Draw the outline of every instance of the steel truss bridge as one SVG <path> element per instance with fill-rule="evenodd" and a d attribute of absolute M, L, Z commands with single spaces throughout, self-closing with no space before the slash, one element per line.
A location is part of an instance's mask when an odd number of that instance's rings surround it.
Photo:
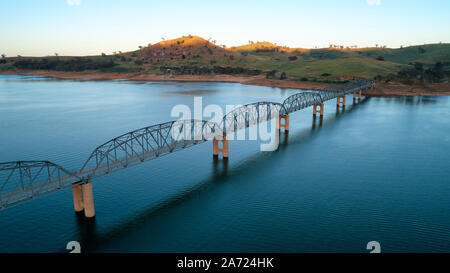
<path fill-rule="evenodd" d="M 373 87 L 373 82 L 366 80 L 355 80 L 336 87 L 331 87 L 317 92 L 301 92 L 288 97 L 283 103 L 271 102 L 258 102 L 245 105 L 235 109 L 225 115 L 220 123 L 201 120 L 184 120 L 172 121 L 143 128 L 119 136 L 97 147 L 78 171 L 70 171 L 49 161 L 23 161 L 0 163 L 0 210 L 69 186 L 82 185 L 94 179 L 122 169 L 206 142 L 215 139 L 220 138 L 256 124 L 268 121 L 276 117 L 289 115 L 291 113 L 313 106 L 322 104 L 326 101 Z"/>

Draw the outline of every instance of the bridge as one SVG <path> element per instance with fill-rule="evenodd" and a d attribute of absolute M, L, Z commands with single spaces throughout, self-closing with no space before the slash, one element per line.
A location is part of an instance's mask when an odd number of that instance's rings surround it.
<path fill-rule="evenodd" d="M 300 92 L 289 97 L 281 103 L 273 102 L 258 102 L 245 105 L 235 109 L 225 115 L 220 123 L 201 120 L 181 120 L 168 122 L 150 126 L 127 133 L 112 139 L 97 147 L 78 171 L 70 171 L 54 163 L 47 161 L 23 161 L 0 163 L 0 209 L 4 209 L 67 187 L 72 186 L 74 208 L 76 212 L 84 212 L 85 217 L 90 218 L 95 217 L 94 201 L 91 181 L 99 177 L 172 153 L 209 141 L 213 141 L 213 156 L 218 157 L 221 153 L 224 160 L 229 158 L 228 136 L 242 129 L 277 118 L 277 129 L 289 131 L 289 114 L 309 107 L 313 106 L 313 115 L 324 116 L 324 102 L 333 99 L 337 99 L 336 103 L 337 107 L 346 107 L 346 95 L 353 93 L 354 102 L 361 99 L 362 91 L 369 88 L 373 88 L 373 82 L 366 80 L 354 80 L 339 86 L 327 88 L 323 90 L 314 92 Z"/>

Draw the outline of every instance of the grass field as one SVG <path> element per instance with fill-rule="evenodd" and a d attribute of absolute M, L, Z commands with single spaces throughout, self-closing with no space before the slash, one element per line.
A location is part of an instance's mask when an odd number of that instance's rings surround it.
<path fill-rule="evenodd" d="M 0 64 L 0 70 L 8 70 L 25 67 L 23 60 L 32 60 L 32 69 L 41 68 L 51 70 L 76 71 L 101 67 L 99 72 L 132 73 L 165 73 L 159 68 L 164 67 L 201 67 L 211 69 L 216 66 L 227 67 L 235 67 L 247 69 L 256 69 L 264 73 L 274 70 L 285 73 L 289 79 L 318 80 L 333 80 L 344 79 L 353 77 L 373 79 L 377 76 L 387 76 L 412 67 L 415 62 L 420 62 L 427 66 L 431 66 L 438 62 L 443 63 L 446 70 L 450 63 L 450 44 L 432 44 L 395 49 L 383 48 L 366 48 L 336 49 L 332 48 L 318 49 L 291 48 L 279 46 L 268 42 L 254 43 L 228 49 L 196 36 L 185 36 L 177 39 L 165 41 L 131 52 L 119 53 L 112 55 L 81 57 L 59 57 L 55 56 L 35 58 L 25 57 L 3 58 Z M 106 62 L 114 62 L 113 66 L 105 65 Z M 78 64 L 85 63 L 88 59 L 89 66 Z"/>

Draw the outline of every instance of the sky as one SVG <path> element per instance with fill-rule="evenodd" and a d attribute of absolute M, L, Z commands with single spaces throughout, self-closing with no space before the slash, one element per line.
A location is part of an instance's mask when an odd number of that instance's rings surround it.
<path fill-rule="evenodd" d="M 197 35 L 206 39 L 211 38 L 221 45 L 233 46 L 246 44 L 250 41 L 269 41 L 281 45 L 306 48 L 327 47 L 331 44 L 344 45 L 372 46 L 376 44 L 396 47 L 429 43 L 450 42 L 450 0 L 297 0 L 210 0 L 206 1 L 194 0 L 48 0 L 0 0 L 0 53 L 9 56 L 45 56 L 54 54 L 75 56 L 135 50 L 141 45 L 158 43 L 162 38 L 171 39 L 186 35 Z"/>

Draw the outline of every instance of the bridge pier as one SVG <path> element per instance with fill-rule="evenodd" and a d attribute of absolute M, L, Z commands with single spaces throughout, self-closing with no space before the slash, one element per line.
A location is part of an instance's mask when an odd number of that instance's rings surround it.
<path fill-rule="evenodd" d="M 83 205 L 82 186 L 80 185 L 73 185 L 72 187 L 73 197 L 74 209 L 76 213 L 82 212 L 84 209 Z"/>
<path fill-rule="evenodd" d="M 227 144 L 229 144 L 227 139 L 225 135 L 222 140 L 220 140 L 216 138 L 214 138 L 213 143 L 213 155 L 214 157 L 218 157 L 220 152 L 222 153 L 224 159 L 228 159 L 229 155 L 229 148 L 228 150 L 229 145 Z M 219 142 L 222 142 L 222 148 L 219 147 Z"/>
<path fill-rule="evenodd" d="M 353 92 L 353 98 L 354 100 L 358 99 L 360 100 L 362 96 L 362 90 L 357 91 Z"/>
<path fill-rule="evenodd" d="M 78 213 L 83 211 L 84 210 L 85 217 L 87 218 L 91 218 L 95 217 L 95 212 L 93 196 L 92 184 L 88 182 L 88 183 L 83 184 L 79 185 L 73 185 L 72 188 L 73 194 L 74 210 Z"/>
<path fill-rule="evenodd" d="M 343 107 L 345 107 L 346 103 L 346 97 L 345 95 L 343 96 L 338 96 L 337 99 L 337 107 L 338 107 L 342 104 Z"/>
<path fill-rule="evenodd" d="M 317 113 L 320 113 L 320 116 L 323 116 L 324 114 L 324 104 L 322 103 L 320 104 L 315 104 L 313 107 L 313 114 L 315 117 Z"/>
<path fill-rule="evenodd" d="M 290 119 L 289 115 L 281 115 L 280 117 L 279 115 L 277 126 L 277 128 L 280 132 L 282 127 L 284 128 L 285 132 L 288 132 L 289 130 L 289 119 Z M 281 122 L 284 118 L 284 124 L 281 123 Z"/>

